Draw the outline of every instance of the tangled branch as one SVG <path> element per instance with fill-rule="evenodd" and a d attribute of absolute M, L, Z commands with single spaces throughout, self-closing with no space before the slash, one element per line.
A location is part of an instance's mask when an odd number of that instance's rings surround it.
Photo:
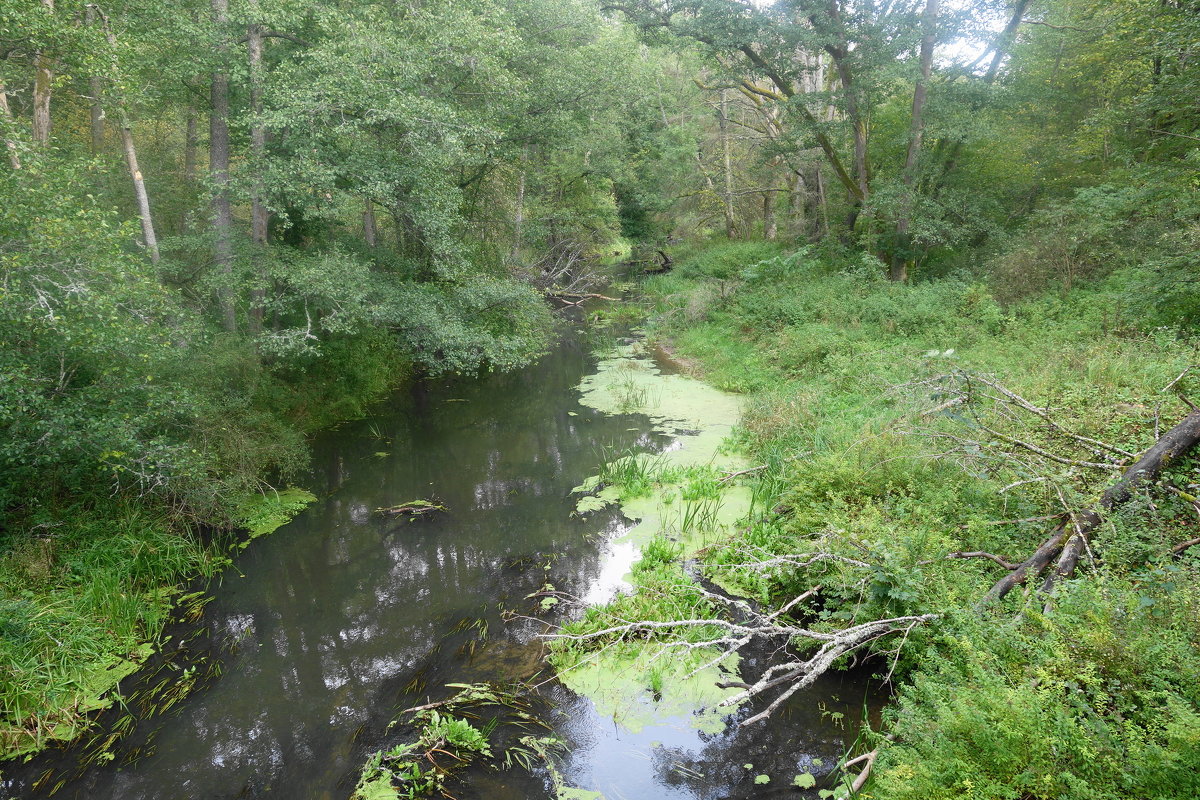
<path fill-rule="evenodd" d="M 722 661 L 729 655 L 756 641 L 775 643 L 782 649 L 790 645 L 804 642 L 818 644 L 816 650 L 806 654 L 789 654 L 786 660 L 771 665 L 753 681 L 730 681 L 717 684 L 720 688 L 734 688 L 742 690 L 719 703 L 720 707 L 734 706 L 772 691 L 778 691 L 765 708 L 739 723 L 744 727 L 766 719 L 795 693 L 809 686 L 842 658 L 892 634 L 902 633 L 906 636 L 915 626 L 938 619 L 938 614 L 913 615 L 874 620 L 831 631 L 815 630 L 790 621 L 787 616 L 799 605 L 819 592 L 821 587 L 814 587 L 776 608 L 764 611 L 744 600 L 719 594 L 690 584 L 688 590 L 698 592 L 707 600 L 725 609 L 726 615 L 721 617 L 662 620 L 622 620 L 606 627 L 581 633 L 548 633 L 545 638 L 583 642 L 608 642 L 607 646 L 634 636 L 662 633 L 676 634 L 661 644 L 665 649 L 716 650 L 720 653 L 691 674 L 697 673 Z M 892 653 L 898 658 L 900 645 Z"/>

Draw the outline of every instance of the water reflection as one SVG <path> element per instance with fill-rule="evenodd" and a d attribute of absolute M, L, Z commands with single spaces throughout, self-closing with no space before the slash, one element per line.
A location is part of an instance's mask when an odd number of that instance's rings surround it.
<path fill-rule="evenodd" d="M 541 669 L 540 624 L 524 619 L 506 624 L 501 611 L 531 607 L 526 597 L 549 579 L 561 590 L 599 600 L 618 590 L 632 552 L 602 572 L 601 547 L 628 524 L 610 509 L 582 519 L 572 516 L 571 488 L 596 471 L 600 452 L 640 447 L 661 449 L 670 445 L 639 417 L 604 417 L 579 406 L 574 388 L 591 362 L 571 338 L 535 367 L 518 374 L 420 388 L 397 397 L 376 417 L 327 434 L 316 443 L 310 487 L 322 499 L 293 523 L 248 547 L 216 588 L 206 617 L 222 667 L 222 677 L 166 714 L 141 724 L 111 764 L 88 768 L 55 797 L 136 800 L 258 797 L 345 798 L 367 753 L 378 747 L 396 710 L 422 702 L 446 683 L 531 676 Z M 552 697 L 563 704 L 563 730 L 576 749 L 565 767 L 570 779 L 589 788 L 610 788 L 609 800 L 625 797 L 719 797 L 742 777 L 695 778 L 757 739 L 737 733 L 706 739 L 675 719 L 633 736 L 596 717 L 588 702 L 550 686 Z M 543 778 L 511 773 L 481 777 L 455 795 L 493 800 L 532 800 L 550 795 Z M 30 784 L 48 769 L 73 769 L 71 758 L 46 758 L 9 772 L 0 794 L 34 797 Z M 437 499 L 449 512 L 416 521 L 383 517 L 372 510 L 419 498 Z M 806 719 L 804 752 L 833 753 L 838 743 L 821 739 Z M 468 649 L 479 628 L 480 620 L 492 638 Z M 770 744 L 781 755 L 797 748 L 782 741 Z"/>

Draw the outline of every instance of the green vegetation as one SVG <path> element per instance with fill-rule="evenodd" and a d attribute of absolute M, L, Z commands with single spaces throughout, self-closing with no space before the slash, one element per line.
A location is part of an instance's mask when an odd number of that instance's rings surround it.
<path fill-rule="evenodd" d="M 426 707 L 413 709 L 410 724 L 415 730 L 415 740 L 401 743 L 372 754 L 364 765 L 353 796 L 354 800 L 385 800 L 448 796 L 446 787 L 462 769 L 477 761 L 508 769 L 516 766 L 529 771 L 543 765 L 560 782 L 552 759 L 562 750 L 561 741 L 550 735 L 536 735 L 522 732 L 529 728 L 544 727 L 520 692 L 487 684 L 451 684 L 447 687 L 457 690 L 452 697 Z M 494 754 L 492 740 L 500 738 L 505 733 L 502 759 Z M 478 726 L 469 720 L 479 718 L 482 713 L 489 718 Z"/>
<path fill-rule="evenodd" d="M 313 497 L 288 485 L 305 474 L 308 433 L 358 415 L 400 384 L 415 377 L 515 369 L 540 356 L 553 338 L 555 322 L 545 293 L 590 287 L 596 266 L 630 249 L 626 229 L 659 236 L 657 187 L 678 170 L 687 145 L 660 117 L 680 105 L 686 75 L 655 81 L 676 58 L 642 48 L 629 28 L 609 23 L 585 0 L 344 5 L 276 0 L 120 1 L 103 3 L 0 1 L 0 524 L 0 758 L 22 754 L 87 727 L 87 713 L 158 637 L 182 581 L 216 574 L 239 529 L 257 537 L 280 526 Z"/>
<path fill-rule="evenodd" d="M 1196 360 L 1195 346 L 1184 330 L 1157 327 L 1141 330 L 1115 320 L 1141 274 L 1135 267 L 1089 285 L 999 304 L 984 281 L 949 278 L 906 286 L 887 281 L 865 262 L 802 249 L 745 267 L 720 296 L 704 273 L 659 275 L 646 284 L 658 336 L 670 336 L 682 354 L 702 364 L 714 384 L 751 392 L 739 440 L 763 470 L 749 477 L 762 499 L 749 527 L 706 553 L 709 567 L 722 583 L 773 607 L 818 584 L 822 590 L 792 613 L 821 630 L 835 631 L 865 620 L 934 612 L 940 620 L 908 631 L 902 650 L 889 638 L 874 645 L 880 674 L 900 686 L 886 726 L 897 742 L 883 745 L 867 795 L 881 797 L 1187 797 L 1194 794 L 1196 689 L 1200 560 L 1172 547 L 1191 539 L 1195 513 L 1185 493 L 1155 489 L 1112 514 L 1092 543 L 1099 559 L 1058 588 L 1046 609 L 1013 594 L 998 606 L 980 611 L 976 605 L 1005 570 L 988 559 L 946 558 L 953 553 L 987 552 L 1018 563 L 1038 547 L 1064 510 L 1085 508 L 1111 479 L 1120 456 L 1069 437 L 1063 430 L 1135 454 L 1189 410 L 1164 389 Z M 1045 408 L 1055 427 L 1018 407 L 997 386 Z M 1195 481 L 1193 459 L 1173 464 L 1169 478 L 1179 487 Z M 1013 442 L 1025 442 L 1064 460 L 1055 462 Z M 783 556 L 789 559 L 765 570 L 756 564 Z M 624 620 L 647 610 L 622 608 Z M 1191 377 L 1172 387 L 1187 394 Z"/>
<path fill-rule="evenodd" d="M 798 646 L 787 692 L 848 654 L 871 655 L 898 695 L 857 789 L 881 797 L 1195 797 L 1198 755 L 1196 457 L 1182 454 L 1115 505 L 1105 493 L 1142 452 L 1195 406 L 1200 232 L 1200 16 L 1195 0 L 784 1 L 714 0 L 489 0 L 333 3 L 290 0 L 0 0 L 0 504 L 0 756 L 24 755 L 81 731 L 160 634 L 185 579 L 215 576 L 238 541 L 273 531 L 314 498 L 298 487 L 310 432 L 362 413 L 406 379 L 516 369 L 541 355 L 555 334 L 551 303 L 595 299 L 603 266 L 625 259 L 645 272 L 651 332 L 723 391 L 657 369 L 630 344 L 607 356 L 583 386 L 584 403 L 608 413 L 644 413 L 665 433 L 700 432 L 665 457 L 607 453 L 576 512 L 618 503 L 632 519 L 630 581 L 639 590 L 574 622 L 553 655 L 559 668 L 612 684 L 596 653 L 645 660 L 647 705 L 670 701 L 673 676 L 661 663 L 688 614 L 688 643 L 711 642 L 710 668 L 723 669 L 720 622 L 732 607 Z M 440 715 L 409 745 L 378 754 L 360 794 L 442 788 L 412 754 L 441 742 L 485 756 L 485 731 Z M 1056 563 L 1015 592 L 993 590 L 1057 528 Z M 760 604 L 742 603 L 685 581 L 678 558 L 701 558 L 715 583 Z M 610 630 L 614 618 L 663 624 Z"/>

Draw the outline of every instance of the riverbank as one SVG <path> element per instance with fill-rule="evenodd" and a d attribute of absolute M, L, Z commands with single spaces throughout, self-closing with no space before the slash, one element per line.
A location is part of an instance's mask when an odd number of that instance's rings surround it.
<path fill-rule="evenodd" d="M 1157 490 L 1115 512 L 1095 540 L 1096 560 L 1056 588 L 1051 603 L 1027 604 L 1019 591 L 980 613 L 975 606 L 1006 569 L 1033 553 L 1063 510 L 1088 507 L 1127 453 L 1141 452 L 1188 410 L 1166 387 L 1188 393 L 1176 379 L 1198 356 L 1195 343 L 1166 329 L 1141 330 L 1122 319 L 1120 275 L 1101 284 L 1000 306 L 984 285 L 949 280 L 905 286 L 883 282 L 878 264 L 832 264 L 807 251 L 744 259 L 754 245 L 739 244 L 684 256 L 674 271 L 646 281 L 653 336 L 666 340 L 717 386 L 747 394 L 739 441 L 757 467 L 752 484 L 774 510 L 705 554 L 705 573 L 767 604 L 781 604 L 816 586 L 822 587 L 791 613 L 817 631 L 837 631 L 867 620 L 925 614 L 939 616 L 861 651 L 899 691 L 883 729 L 863 747 L 880 746 L 868 794 L 886 798 L 1194 796 L 1199 660 L 1197 654 L 1200 562 L 1175 546 L 1193 537 L 1194 509 L 1178 496 Z M 1188 459 L 1171 470 L 1177 486 L 1196 480 Z M 984 552 L 998 559 L 950 557 Z M 771 569 L 752 565 L 783 558 Z"/>
<path fill-rule="evenodd" d="M 307 465 L 306 435 L 361 413 L 412 375 L 395 351 L 368 337 L 355 346 L 342 342 L 342 351 L 360 351 L 393 358 L 393 363 L 366 370 L 361 363 L 334 376 L 320 370 L 304 379 L 283 375 L 261 375 L 230 401 L 218 433 L 203 432 L 206 442 L 193 441 L 192 460 L 211 475 L 207 502 L 171 492 L 96 492 L 31 507 L 0 542 L 0 763 L 33 756 L 50 745 L 69 743 L 93 731 L 97 713 L 122 701 L 117 688 L 155 652 L 169 623 L 180 618 L 195 618 L 207 597 L 196 592 L 229 566 L 232 553 L 252 539 L 273 532 L 316 498 L 286 483 Z M 177 375 L 168 390 L 202 397 L 206 387 L 186 385 Z M 125 453 L 112 453 L 112 479 L 119 488 L 123 481 L 116 465 Z M 109 746 L 116 739 L 104 730 Z M 241 448 L 234 460 L 231 448 Z"/>

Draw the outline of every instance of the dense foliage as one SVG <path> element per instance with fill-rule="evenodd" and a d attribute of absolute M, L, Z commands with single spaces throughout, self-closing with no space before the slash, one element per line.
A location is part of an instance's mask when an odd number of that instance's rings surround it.
<path fill-rule="evenodd" d="M 807 250 L 770 257 L 715 278 L 711 270 L 739 246 L 703 250 L 648 285 L 660 327 L 715 383 L 753 396 L 743 427 L 744 444 L 765 469 L 755 480 L 772 510 L 707 558 L 714 564 L 744 564 L 750 550 L 762 557 L 834 554 L 807 567 L 712 567 L 713 576 L 766 604 L 778 604 L 817 584 L 825 588 L 801 612 L 808 624 L 829 631 L 874 618 L 936 612 L 940 621 L 910 632 L 901 651 L 892 640 L 878 644 L 877 674 L 901 687 L 886 724 L 896 743 L 885 742 L 868 795 L 879 797 L 1191 797 L 1195 792 L 1196 651 L 1197 555 L 1174 547 L 1193 538 L 1195 512 L 1189 499 L 1158 488 L 1114 514 L 1092 543 L 1100 559 L 1058 590 L 1050 607 L 1015 593 L 1001 607 L 980 611 L 979 602 L 1004 570 L 988 559 L 945 558 L 950 553 L 987 552 L 1017 562 L 1039 545 L 1064 509 L 1086 507 L 1113 476 L 1044 425 L 992 400 L 945 407 L 953 381 L 979 374 L 1049 409 L 1063 428 L 1137 453 L 1189 411 L 1185 404 L 1160 392 L 1195 359 L 1195 345 L 1176 329 L 1118 326 L 1113 314 L 1139 273 L 1134 266 L 1098 285 L 1034 295 L 1002 307 L 984 283 L 945 279 L 905 287 L 883 280 L 876 265 Z M 1028 441 L 1069 459 L 1067 464 L 1043 459 L 1001 437 Z M 1174 486 L 1196 482 L 1194 458 L 1172 468 Z"/>
<path fill-rule="evenodd" d="M 819 582 L 822 596 L 796 611 L 828 629 L 887 614 L 939 613 L 940 623 L 914 630 L 883 671 L 901 686 L 869 790 L 882 797 L 1188 797 L 1196 795 L 1196 561 L 1187 548 L 1197 480 L 1192 461 L 1172 465 L 1173 490 L 1154 488 L 1112 515 L 1093 543 L 1100 556 L 1044 605 L 1014 597 L 982 614 L 975 605 L 1002 567 L 990 559 L 944 559 L 951 551 L 1022 557 L 1043 538 L 1050 516 L 1094 502 L 1113 472 L 1061 429 L 1136 454 L 1181 413 L 1195 379 L 1200 231 L 1200 7 L 1192 0 L 1007 0 L 870 2 L 811 0 L 492 0 L 385 2 L 0 0 L 0 494 L 0 750 L 11 755 L 74 733 L 119 670 L 163 625 L 179 580 L 220 568 L 221 529 L 258 528 L 298 507 L 298 494 L 274 494 L 305 468 L 304 433 L 351 416 L 410 376 L 515 369 L 544 352 L 554 324 L 545 295 L 578 296 L 594 266 L 621 257 L 671 273 L 650 280 L 656 324 L 721 387 L 753 395 L 742 443 L 768 467 L 751 479 L 768 507 L 729 548 L 836 553 L 804 569 L 740 570 L 719 577 L 761 602 L 779 602 Z M 642 571 L 645 583 L 679 584 L 666 541 Z M 1054 425 L 1013 410 L 992 382 L 1053 411 Z M 630 612 L 670 616 L 644 598 L 624 598 Z"/>
<path fill-rule="evenodd" d="M 349 417 L 412 375 L 460 374 L 518 368 L 543 352 L 552 335 L 552 308 L 543 295 L 630 248 L 622 230 L 640 213 L 643 236 L 659 235 L 646 209 L 678 159 L 645 160 L 646 150 L 679 151 L 678 132 L 666 130 L 661 111 L 679 106 L 682 76 L 667 81 L 660 97 L 635 86 L 676 69 L 673 59 L 642 47 L 631 32 L 583 1 L 483 0 L 461 3 L 130 2 L 16 1 L 0 3 L 0 128 L 7 162 L 0 171 L 0 569 L 0 750 L 11 754 L 72 733 L 87 707 L 116 680 L 109 667 L 158 634 L 172 601 L 167 587 L 220 565 L 221 529 L 256 526 L 294 505 L 272 491 L 303 474 L 307 432 Z M 643 199 L 631 212 L 617 196 Z"/>

